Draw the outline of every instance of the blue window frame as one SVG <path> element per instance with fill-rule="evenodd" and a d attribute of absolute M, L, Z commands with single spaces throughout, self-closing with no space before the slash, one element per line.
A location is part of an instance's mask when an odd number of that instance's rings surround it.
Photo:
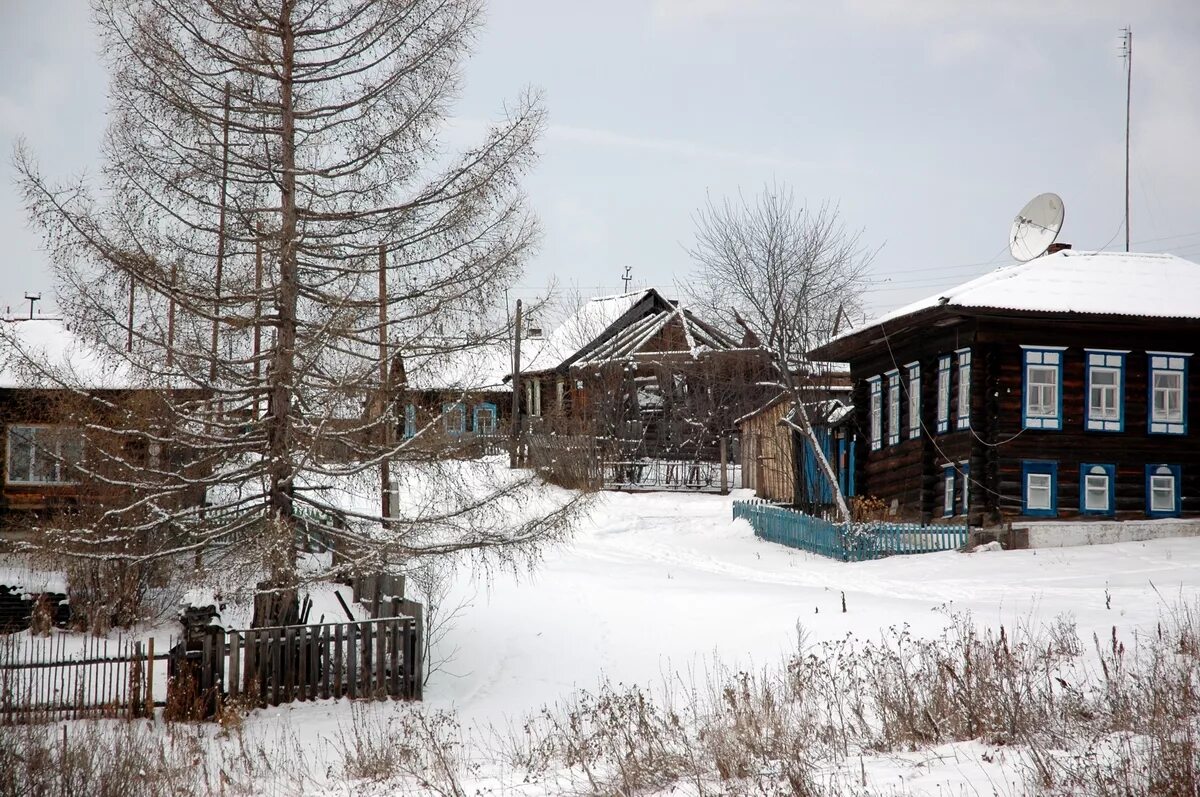
<path fill-rule="evenodd" d="M 1174 517 L 1181 515 L 1181 498 L 1180 494 L 1181 470 L 1180 465 L 1160 464 L 1146 466 L 1146 514 L 1150 517 Z"/>
<path fill-rule="evenodd" d="M 461 402 L 447 402 L 443 404 L 443 428 L 447 435 L 454 436 L 461 436 L 466 430 L 466 406 Z"/>
<path fill-rule="evenodd" d="M 413 438 L 416 434 L 416 408 L 412 403 L 405 406 L 404 419 L 404 423 L 403 434 L 404 438 Z"/>
<path fill-rule="evenodd" d="M 908 439 L 914 439 L 920 437 L 921 425 L 921 397 L 920 366 L 918 361 L 905 365 L 907 373 L 908 413 Z"/>
<path fill-rule="evenodd" d="M 486 402 L 482 402 L 475 405 L 473 410 L 472 427 L 475 433 L 479 435 L 494 435 L 496 432 L 497 418 L 497 407 L 494 403 Z"/>
<path fill-rule="evenodd" d="M 1188 364 L 1191 353 L 1148 352 L 1149 362 L 1148 395 L 1149 416 L 1148 421 L 1148 433 L 1153 434 L 1186 435 L 1188 428 L 1187 406 Z"/>
<path fill-rule="evenodd" d="M 1022 513 L 1028 516 L 1057 517 L 1057 462 L 1050 461 L 1028 460 L 1022 462 Z"/>
<path fill-rule="evenodd" d="M 873 452 L 882 448 L 882 390 L 881 377 L 877 376 L 868 379 L 869 393 L 869 415 L 870 437 L 870 447 Z"/>
<path fill-rule="evenodd" d="M 970 402 L 971 380 L 971 352 L 969 348 L 956 350 L 958 378 L 956 408 L 956 429 L 965 430 L 970 428 Z"/>
<path fill-rule="evenodd" d="M 951 359 L 950 355 L 940 355 L 938 361 L 937 400 L 937 409 L 936 430 L 939 434 L 949 431 L 950 409 L 950 393 Z"/>
<path fill-rule="evenodd" d="M 1062 397 L 1062 378 L 1065 347 L 1023 346 L 1023 380 L 1022 423 L 1023 429 L 1061 430 L 1063 426 Z"/>
<path fill-rule="evenodd" d="M 901 409 L 900 380 L 898 370 L 894 369 L 886 373 L 888 388 L 887 444 L 894 445 L 900 443 Z"/>
<path fill-rule="evenodd" d="M 1079 510 L 1082 515 L 1101 515 L 1110 516 L 1115 514 L 1115 487 L 1116 469 L 1114 464 L 1080 463 L 1080 487 Z"/>
<path fill-rule="evenodd" d="M 955 464 L 948 464 L 943 467 L 943 517 L 951 517 L 955 514 L 956 500 L 956 488 L 957 476 Z"/>
<path fill-rule="evenodd" d="M 1086 349 L 1085 354 L 1086 370 L 1085 427 L 1088 431 L 1106 431 L 1119 432 L 1124 431 L 1124 407 L 1126 351 Z"/>

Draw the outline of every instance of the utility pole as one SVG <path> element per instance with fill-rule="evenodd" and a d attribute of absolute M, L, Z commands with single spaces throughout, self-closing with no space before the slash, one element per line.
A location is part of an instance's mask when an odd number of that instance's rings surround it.
<path fill-rule="evenodd" d="M 222 134 L 222 169 L 219 196 L 218 237 L 216 259 L 214 294 L 214 312 L 211 337 L 210 386 L 215 386 L 217 372 L 218 338 L 218 325 L 221 312 L 221 297 L 226 231 L 226 209 L 229 151 L 230 85 L 227 80 L 224 89 L 224 96 Z"/>
<path fill-rule="evenodd" d="M 625 268 L 625 272 L 622 278 L 624 285 L 624 292 L 628 293 L 629 285 L 631 278 L 631 267 L 627 265 Z"/>
<path fill-rule="evenodd" d="M 522 300 L 517 298 L 514 325 L 514 341 L 512 383 L 513 396 L 512 405 L 512 415 L 510 423 L 510 468 L 515 469 L 518 463 L 518 449 L 520 438 L 521 417 L 520 412 L 520 377 L 521 359 L 520 355 L 522 323 Z"/>
<path fill-rule="evenodd" d="M 1127 80 L 1126 114 L 1125 147 L 1125 251 L 1130 252 L 1130 127 L 1131 105 L 1132 53 L 1132 29 L 1126 26 L 1123 30 L 1122 55 L 1126 62 Z"/>
<path fill-rule="evenodd" d="M 385 523 L 392 513 L 390 497 L 390 470 L 389 455 L 393 437 L 389 409 L 392 398 L 390 392 L 387 343 L 388 327 L 388 307 L 386 273 L 387 265 L 387 254 L 385 244 L 381 243 L 378 250 L 379 332 L 380 382 L 380 412 L 383 422 L 381 429 L 385 451 L 380 461 L 381 479 L 381 503 L 382 515 Z"/>

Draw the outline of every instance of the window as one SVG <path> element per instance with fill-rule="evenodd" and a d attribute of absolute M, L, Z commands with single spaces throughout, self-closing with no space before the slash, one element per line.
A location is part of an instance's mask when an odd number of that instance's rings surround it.
<path fill-rule="evenodd" d="M 950 517 L 955 514 L 955 488 L 956 480 L 955 467 L 952 465 L 945 465 L 943 469 L 944 498 L 943 503 L 943 516 Z"/>
<path fill-rule="evenodd" d="M 971 380 L 970 376 L 971 356 L 971 349 L 961 349 L 956 351 L 958 362 L 958 383 L 956 417 L 956 428 L 962 430 L 970 428 L 970 390 Z"/>
<path fill-rule="evenodd" d="M 494 435 L 496 431 L 497 408 L 495 404 L 489 402 L 485 402 L 476 405 L 473 411 L 473 430 L 478 435 Z"/>
<path fill-rule="evenodd" d="M 896 369 L 886 374 L 888 381 L 888 445 L 898 444 L 900 440 L 900 414 L 901 403 L 899 374 Z"/>
<path fill-rule="evenodd" d="M 413 404 L 409 404 L 405 407 L 404 422 L 404 428 L 403 432 L 404 438 L 413 438 L 416 434 L 416 408 Z"/>
<path fill-rule="evenodd" d="M 1095 350 L 1086 350 L 1087 374 L 1087 399 L 1086 428 L 1091 431 L 1124 431 L 1123 409 L 1124 401 L 1124 372 L 1126 352 Z"/>
<path fill-rule="evenodd" d="M 949 427 L 950 375 L 950 355 L 939 356 L 938 365 L 937 402 L 937 432 L 942 433 L 948 431 Z"/>
<path fill-rule="evenodd" d="M 461 402 L 448 402 L 443 405 L 443 426 L 444 430 L 448 435 L 455 436 L 460 436 L 465 432 L 466 418 L 466 406 Z"/>
<path fill-rule="evenodd" d="M 1049 429 L 1058 430 L 1062 428 L 1062 398 L 1061 389 L 1063 348 L 1023 347 L 1024 351 L 1024 382 L 1023 429 Z"/>
<path fill-rule="evenodd" d="M 1177 465 L 1164 465 L 1146 465 L 1147 514 L 1152 517 L 1161 517 L 1176 516 L 1180 514 L 1181 506 L 1179 487 L 1181 468 Z"/>
<path fill-rule="evenodd" d="M 968 461 L 963 461 L 959 463 L 959 471 L 961 482 L 960 492 L 961 500 L 961 511 L 963 515 L 967 515 L 969 510 L 970 482 L 970 467 Z"/>
<path fill-rule="evenodd" d="M 1022 482 L 1023 486 L 1022 505 L 1023 515 L 1053 517 L 1057 515 L 1057 462 L 1025 461 L 1022 465 Z"/>
<path fill-rule="evenodd" d="M 1112 515 L 1115 511 L 1115 465 L 1091 464 L 1085 463 L 1080 466 L 1081 481 L 1080 488 L 1080 514 L 1103 515 Z"/>
<path fill-rule="evenodd" d="M 1149 399 L 1150 407 L 1149 432 L 1153 434 L 1187 434 L 1186 394 L 1188 354 L 1157 352 L 1149 352 Z"/>
<path fill-rule="evenodd" d="M 73 483 L 78 481 L 77 465 L 82 461 L 83 441 L 79 430 L 70 427 L 48 426 L 13 426 L 7 428 L 7 482 L 12 483 L 49 484 Z"/>
<path fill-rule="evenodd" d="M 921 424 L 920 411 L 921 400 L 920 383 L 920 364 L 915 362 L 906 365 L 908 381 L 908 438 L 913 439 L 919 437 Z"/>
<path fill-rule="evenodd" d="M 882 446 L 882 408 L 881 377 L 874 377 L 868 380 L 870 399 L 870 440 L 871 450 L 879 450 Z"/>

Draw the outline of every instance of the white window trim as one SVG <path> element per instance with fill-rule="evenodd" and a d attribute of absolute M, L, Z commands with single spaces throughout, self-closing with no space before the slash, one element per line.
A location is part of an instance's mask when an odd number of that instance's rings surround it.
<path fill-rule="evenodd" d="M 918 361 L 905 365 L 908 379 L 907 387 L 909 404 L 908 409 L 908 436 L 910 440 L 920 437 L 921 425 L 921 390 L 920 367 Z"/>
<path fill-rule="evenodd" d="M 958 383 L 956 410 L 956 428 L 962 430 L 970 428 L 971 353 L 970 348 L 965 348 L 954 351 L 957 359 Z"/>
<path fill-rule="evenodd" d="M 1109 476 L 1106 472 L 1101 474 L 1088 473 L 1084 475 L 1084 504 L 1083 509 L 1088 512 L 1098 513 L 1108 511 L 1111 503 L 1111 493 L 1112 485 Z M 1103 487 L 1103 502 L 1101 506 L 1092 506 L 1090 502 L 1093 493 L 1092 480 L 1097 480 L 1101 482 Z"/>
<path fill-rule="evenodd" d="M 1159 513 L 1170 513 L 1175 511 L 1176 507 L 1176 492 L 1177 486 L 1174 474 L 1167 475 L 1157 474 L 1151 474 L 1150 479 L 1150 508 L 1152 512 Z M 1169 496 L 1169 505 L 1165 508 L 1160 508 L 1155 506 L 1155 496 L 1164 491 L 1156 487 L 1156 483 L 1163 483 L 1164 482 L 1169 486 L 1166 491 Z"/>
<path fill-rule="evenodd" d="M 1090 431 L 1124 431 L 1125 409 L 1125 371 L 1127 350 L 1085 349 L 1085 403 L 1085 427 Z M 1093 374 L 1113 372 L 1117 375 L 1113 391 L 1115 416 L 1110 416 L 1096 413 L 1097 407 L 1093 403 Z"/>
<path fill-rule="evenodd" d="M 882 390 L 881 377 L 877 376 L 868 379 L 869 401 L 869 417 L 870 447 L 873 452 L 882 449 Z"/>
<path fill-rule="evenodd" d="M 938 362 L 937 401 L 937 422 L 936 426 L 938 434 L 949 430 L 950 394 L 950 355 L 940 355 Z"/>
<path fill-rule="evenodd" d="M 888 421 L 887 440 L 889 445 L 894 445 L 900 443 L 900 411 L 901 405 L 899 371 L 893 370 L 886 373 L 888 388 Z"/>
<path fill-rule="evenodd" d="M 943 517 L 952 517 L 955 513 L 955 491 L 957 479 L 956 470 L 953 465 L 948 464 L 943 467 Z"/>
<path fill-rule="evenodd" d="M 1030 510 L 1043 511 L 1049 511 L 1053 509 L 1053 478 L 1051 474 L 1045 473 L 1029 473 L 1025 476 L 1027 481 L 1026 488 L 1026 508 Z M 1033 484 L 1035 479 L 1044 481 L 1043 487 L 1039 487 L 1039 491 L 1044 488 L 1046 496 L 1046 501 L 1045 505 L 1034 505 L 1032 498 L 1034 491 Z"/>

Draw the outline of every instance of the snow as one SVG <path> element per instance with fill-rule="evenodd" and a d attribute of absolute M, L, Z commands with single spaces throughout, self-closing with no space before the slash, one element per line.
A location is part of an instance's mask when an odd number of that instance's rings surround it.
<path fill-rule="evenodd" d="M 0 388 L 15 388 L 35 386 L 55 387 L 62 383 L 90 389 L 119 389 L 136 386 L 128 371 L 128 367 L 107 362 L 99 348 L 79 338 L 61 318 L 37 317 L 33 319 L 3 319 L 0 323 Z"/>
<path fill-rule="evenodd" d="M 1075 620 L 1081 640 L 1154 628 L 1164 608 L 1200 598 L 1200 538 L 1170 539 L 1073 548 L 992 552 L 984 556 L 948 552 L 846 564 L 756 539 L 746 521 L 731 521 L 731 500 L 750 496 L 741 490 L 733 496 L 655 493 L 602 493 L 571 543 L 549 550 L 534 571 L 459 572 L 442 611 L 461 607 L 431 658 L 441 665 L 426 689 L 423 709 L 455 711 L 468 732 L 468 753 L 486 764 L 465 792 L 545 794 L 517 785 L 521 775 L 496 764 L 494 729 L 520 728 L 525 717 L 545 704 L 563 703 L 577 690 L 595 690 L 600 679 L 655 688 L 668 681 L 702 680 L 718 659 L 725 668 L 763 668 L 794 652 L 801 628 L 811 643 L 846 637 L 877 638 L 889 626 L 908 626 L 916 637 L 938 635 L 948 623 L 948 610 L 969 612 L 980 625 L 1038 628 L 1065 614 Z M 912 794 L 1021 793 L 1020 753 L 974 741 L 866 758 L 861 765 L 872 794 L 896 788 Z M 245 722 L 246 733 L 265 741 L 293 735 L 306 752 L 312 772 L 337 764 L 337 735 L 350 724 L 353 708 L 345 699 L 256 710 Z M 379 703 L 366 708 L 383 723 L 413 709 L 402 703 Z M 857 787 L 859 762 L 855 759 L 852 783 Z"/>
<path fill-rule="evenodd" d="M 1164 318 L 1200 318 L 1200 264 L 1170 254 L 1099 252 L 1064 250 L 1022 263 L 1002 267 L 953 288 L 939 292 L 890 312 L 860 327 L 848 330 L 833 340 L 840 340 L 920 311 L 944 304 L 952 307 L 1002 309 L 1035 312 L 1102 314 Z"/>

